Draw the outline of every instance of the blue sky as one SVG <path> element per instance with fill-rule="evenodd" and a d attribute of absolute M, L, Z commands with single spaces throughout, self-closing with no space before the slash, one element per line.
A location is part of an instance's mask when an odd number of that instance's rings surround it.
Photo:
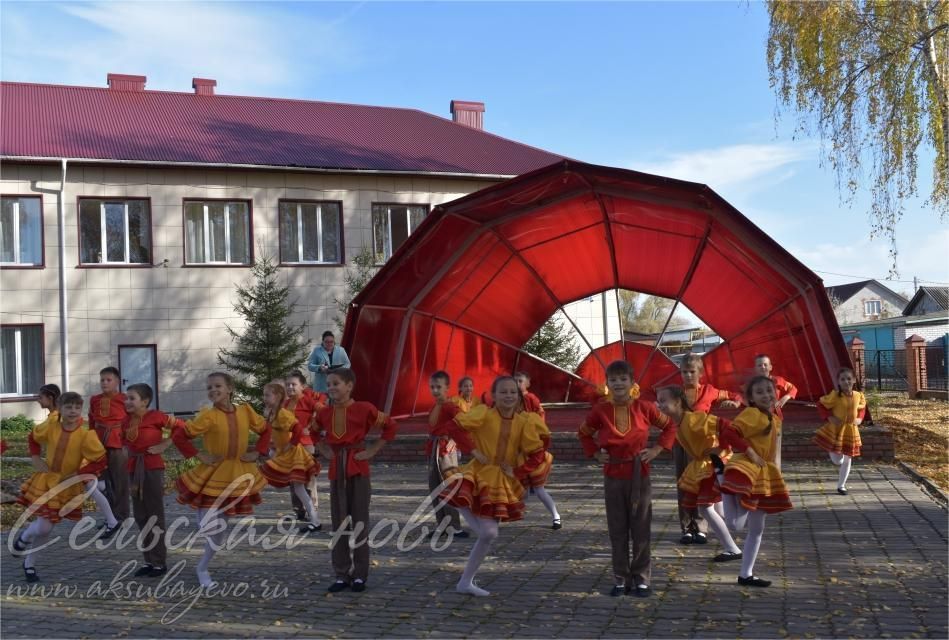
<path fill-rule="evenodd" d="M 764 4 L 737 2 L 686 3 L 222 3 L 1 3 L 0 75 L 6 80 L 104 86 L 107 72 L 146 74 L 149 89 L 190 91 L 193 76 L 216 78 L 218 93 L 287 97 L 416 108 L 447 117 L 450 99 L 485 101 L 485 128 L 494 133 L 584 161 L 634 169 L 707 183 L 831 284 L 888 276 L 887 242 L 869 239 L 866 189 L 850 207 L 841 204 L 830 169 L 821 167 L 818 140 L 794 133 L 794 113 L 788 113 L 775 125 L 776 100 L 769 87 L 765 54 L 768 21 Z M 900 281 L 888 283 L 896 291 L 911 292 L 913 275 L 931 283 L 949 283 L 949 227 L 919 200 L 909 203 L 898 231 Z M 931 182 L 925 155 L 918 181 L 924 196 Z"/>

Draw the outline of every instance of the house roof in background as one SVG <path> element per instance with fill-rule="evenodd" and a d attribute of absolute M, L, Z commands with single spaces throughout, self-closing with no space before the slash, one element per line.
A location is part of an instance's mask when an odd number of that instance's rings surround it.
<path fill-rule="evenodd" d="M 3 107 L 0 117 L 0 156 L 7 158 L 61 158 L 129 162 L 264 166 L 337 170 L 513 176 L 555 163 L 563 157 L 415 109 L 358 105 L 302 100 L 55 85 L 12 82 L 1 82 L 0 91 Z"/>
<path fill-rule="evenodd" d="M 949 287 L 921 286 L 913 297 L 905 307 L 903 311 L 903 315 L 911 315 L 913 309 L 917 306 L 924 296 L 928 296 L 932 298 L 936 304 L 944 310 L 949 310 Z"/>
<path fill-rule="evenodd" d="M 896 326 L 902 325 L 933 324 L 947 323 L 949 320 L 945 312 L 933 312 L 922 315 L 916 316 L 899 315 L 891 317 L 840 325 L 842 330 L 847 330 L 875 326 L 885 326 L 889 325 Z"/>
<path fill-rule="evenodd" d="M 838 300 L 841 303 L 845 302 L 855 295 L 866 286 L 873 284 L 889 292 L 897 298 L 906 301 L 905 297 L 882 284 L 879 281 L 872 279 L 840 285 L 830 286 L 826 286 L 825 289 L 829 298 Z"/>

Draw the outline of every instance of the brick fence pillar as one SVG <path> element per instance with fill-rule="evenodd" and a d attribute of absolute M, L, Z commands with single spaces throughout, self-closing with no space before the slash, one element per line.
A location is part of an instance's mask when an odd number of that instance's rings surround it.
<path fill-rule="evenodd" d="M 926 387 L 927 383 L 926 360 L 926 355 L 925 351 L 926 343 L 925 339 L 915 334 L 905 339 L 905 352 L 908 386 L 908 394 L 910 398 L 914 398 L 918 397 L 920 390 Z"/>
<path fill-rule="evenodd" d="M 855 335 L 849 342 L 848 347 L 850 354 L 853 368 L 857 381 L 861 388 L 865 388 L 865 342 Z M 833 384 L 836 386 L 836 379 Z"/>

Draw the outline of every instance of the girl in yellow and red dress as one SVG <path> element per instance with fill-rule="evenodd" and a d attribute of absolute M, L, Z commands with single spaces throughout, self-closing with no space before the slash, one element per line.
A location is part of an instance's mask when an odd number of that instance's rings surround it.
<path fill-rule="evenodd" d="M 733 420 L 732 426 L 749 445 L 744 452 L 736 453 L 726 464 L 721 490 L 724 494 L 724 508 L 726 519 L 734 531 L 741 531 L 747 524 L 748 532 L 743 549 L 742 564 L 737 584 L 748 586 L 767 587 L 771 582 L 754 576 L 753 571 L 763 535 L 766 514 L 781 512 L 793 508 L 780 469 L 781 418 L 774 411 L 776 394 L 774 382 L 768 377 L 756 376 L 748 384 L 745 397 L 750 405 Z"/>
<path fill-rule="evenodd" d="M 689 509 L 698 508 L 704 519 L 725 550 L 713 558 L 717 563 L 741 559 L 743 555 L 731 536 L 725 523 L 722 499 L 712 455 L 716 456 L 719 461 L 728 459 L 731 445 L 737 435 L 727 420 L 710 414 L 690 411 L 684 388 L 678 386 L 662 387 L 658 393 L 658 408 L 677 425 L 676 440 L 690 459 L 678 482 L 678 487 L 682 492 L 682 504 Z"/>
<path fill-rule="evenodd" d="M 274 455 L 261 466 L 260 471 L 270 485 L 277 488 L 290 487 L 305 510 L 308 520 L 300 529 L 300 533 L 311 533 L 319 530 L 316 514 L 306 488 L 313 476 L 319 473 L 320 465 L 302 443 L 302 434 L 305 428 L 291 411 L 283 407 L 286 397 L 286 391 L 280 383 L 268 383 L 263 390 L 263 401 L 265 409 L 265 417 L 271 430 L 271 443 L 274 450 Z"/>
<path fill-rule="evenodd" d="M 325 393 L 315 391 L 307 385 L 307 379 L 300 370 L 294 370 L 285 378 L 286 398 L 284 408 L 294 413 L 302 429 L 298 442 L 309 453 L 315 456 L 315 444 L 319 438 L 315 420 L 316 414 L 328 404 L 328 398 Z M 291 501 L 297 520 L 306 523 L 303 529 L 317 531 L 322 529 L 319 515 L 318 474 L 314 474 L 305 487 L 311 509 L 305 507 L 297 493 L 291 487 Z"/>
<path fill-rule="evenodd" d="M 458 395 L 451 397 L 450 401 L 457 405 L 462 412 L 466 412 L 483 403 L 480 398 L 474 394 L 474 382 L 471 377 L 465 376 L 460 379 L 458 385 Z"/>
<path fill-rule="evenodd" d="M 491 391 L 495 407 L 483 405 L 455 416 L 453 429 L 460 441 L 470 437 L 474 442 L 473 459 L 460 467 L 452 482 L 442 494 L 460 512 L 477 536 L 461 578 L 455 587 L 457 592 L 486 597 L 490 593 L 474 584 L 473 579 L 498 534 L 499 523 L 520 520 L 523 516 L 524 505 L 523 501 L 524 491 L 521 481 L 544 462 L 545 449 L 539 435 L 542 431 L 542 421 L 538 413 L 517 411 L 522 401 L 516 381 L 511 376 L 501 376 L 494 381 Z M 522 453 L 524 461 L 515 468 Z"/>
<path fill-rule="evenodd" d="M 514 376 L 522 397 L 521 405 L 519 410 L 536 413 L 540 416 L 542 422 L 538 424 L 539 436 L 544 445 L 544 461 L 526 477 L 521 480 L 528 492 L 525 499 L 531 495 L 536 495 L 551 515 L 552 519 L 552 529 L 557 530 L 562 529 L 562 520 L 553 498 L 545 488 L 546 483 L 552 468 L 553 456 L 549 451 L 551 438 L 549 429 L 546 423 L 546 415 L 540 401 L 539 397 L 529 391 L 531 381 L 529 374 L 523 371 L 518 371 Z M 518 459 L 518 465 L 524 461 L 523 455 Z"/>
<path fill-rule="evenodd" d="M 195 418 L 173 432 L 173 442 L 187 459 L 197 456 L 201 464 L 179 476 L 177 481 L 178 501 L 198 510 L 198 523 L 207 538 L 204 552 L 197 566 L 197 575 L 201 586 L 211 587 L 214 583 L 207 569 L 217 550 L 224 544 L 228 516 L 252 514 L 254 505 L 261 502 L 260 491 L 266 483 L 255 462 L 268 452 L 270 435 L 266 422 L 249 404 L 234 405 L 233 401 L 234 385 L 233 379 L 228 373 L 214 372 L 207 377 L 207 392 L 213 407 L 202 410 Z M 247 451 L 250 431 L 260 434 L 255 451 Z M 189 440 L 201 435 L 205 451 L 199 452 Z"/>
<path fill-rule="evenodd" d="M 837 388 L 821 398 L 817 405 L 818 413 L 827 422 L 816 432 L 814 440 L 816 444 L 828 452 L 832 462 L 840 467 L 837 488 L 837 492 L 842 495 L 847 495 L 846 483 L 851 469 L 853 457 L 859 456 L 862 444 L 859 427 L 865 417 L 866 405 L 865 395 L 856 389 L 856 378 L 852 369 L 841 367 L 836 376 Z"/>
<path fill-rule="evenodd" d="M 105 521 L 99 526 L 102 531 L 100 538 L 106 540 L 112 537 L 119 529 L 120 523 L 114 514 L 109 501 L 103 491 L 105 483 L 97 478 L 86 481 L 85 487 L 87 495 L 96 504 L 97 510 L 103 514 Z M 40 407 L 49 411 L 46 421 L 60 421 L 60 414 L 57 408 L 61 392 L 59 387 L 55 384 L 47 384 L 42 386 L 38 392 L 37 401 Z M 27 440 L 30 456 L 40 456 L 42 447 L 31 437 Z M 85 424 L 89 428 L 89 423 Z"/>
<path fill-rule="evenodd" d="M 17 534 L 11 546 L 11 551 L 15 557 L 24 557 L 23 568 L 26 582 L 39 582 L 39 577 L 35 568 L 36 553 L 45 543 L 55 524 L 64 519 L 79 520 L 82 514 L 82 504 L 85 497 L 84 482 L 96 482 L 94 477 L 90 480 L 81 476 L 101 473 L 107 466 L 106 452 L 97 434 L 86 426 L 82 418 L 83 400 L 78 393 L 68 392 L 58 397 L 59 414 L 35 427 L 29 437 L 33 466 L 36 471 L 22 486 L 18 502 L 37 517 L 26 530 Z M 45 459 L 39 455 L 45 446 Z"/>
<path fill-rule="evenodd" d="M 101 532 L 100 539 L 107 540 L 114 536 L 119 529 L 121 524 L 114 514 L 107 496 L 103 492 L 105 484 L 99 477 L 85 481 L 85 488 L 88 498 L 94 502 L 98 511 L 104 515 L 104 522 L 100 526 Z M 49 413 L 46 421 L 60 421 L 60 414 L 57 408 L 61 392 L 59 387 L 55 384 L 46 384 L 41 387 L 38 393 L 37 401 L 41 408 L 47 409 Z M 31 437 L 27 440 L 30 456 L 39 456 L 42 451 L 40 444 Z M 86 423 L 86 427 L 90 428 L 90 423 Z M 99 474 L 104 476 L 107 470 Z M 83 461 L 83 466 L 88 461 Z"/>
<path fill-rule="evenodd" d="M 740 394 L 724 390 L 720 390 L 709 384 L 701 382 L 704 372 L 704 365 L 699 354 L 690 353 L 685 356 L 680 365 L 680 373 L 688 404 L 692 411 L 710 414 L 713 407 L 736 408 L 743 402 Z M 682 504 L 683 496 L 681 489 L 677 493 L 681 535 L 680 544 L 705 544 L 707 540 L 707 525 L 696 508 L 689 509 Z M 688 463 L 688 457 L 681 446 L 677 442 L 673 449 L 676 478 L 680 477 Z"/>

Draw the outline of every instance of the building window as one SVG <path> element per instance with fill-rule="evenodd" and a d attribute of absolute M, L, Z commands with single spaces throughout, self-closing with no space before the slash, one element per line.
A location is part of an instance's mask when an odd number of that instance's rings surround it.
<path fill-rule="evenodd" d="M 43 329 L 42 325 L 5 325 L 0 328 L 0 397 L 34 396 L 44 382 L 44 359 Z"/>
<path fill-rule="evenodd" d="M 372 204 L 373 240 L 375 263 L 380 264 L 386 262 L 423 220 L 428 212 L 428 205 Z"/>
<path fill-rule="evenodd" d="M 3 196 L 2 201 L 2 209 L 0 209 L 0 266 L 39 266 L 43 264 L 41 198 L 35 197 Z"/>
<path fill-rule="evenodd" d="M 185 205 L 185 242 L 186 264 L 251 264 L 250 225 L 249 206 L 247 202 L 199 201 L 187 201 Z"/>
<path fill-rule="evenodd" d="M 882 304 L 880 300 L 864 300 L 865 316 L 867 317 L 880 316 L 882 311 Z"/>
<path fill-rule="evenodd" d="M 148 200 L 141 199 L 119 200 L 105 200 L 83 198 L 79 202 L 80 248 L 80 264 L 151 264 L 151 224 Z"/>
<path fill-rule="evenodd" d="M 279 207 L 280 261 L 284 264 L 341 264 L 341 221 L 340 204 L 336 202 L 303 202 L 281 201 Z"/>

